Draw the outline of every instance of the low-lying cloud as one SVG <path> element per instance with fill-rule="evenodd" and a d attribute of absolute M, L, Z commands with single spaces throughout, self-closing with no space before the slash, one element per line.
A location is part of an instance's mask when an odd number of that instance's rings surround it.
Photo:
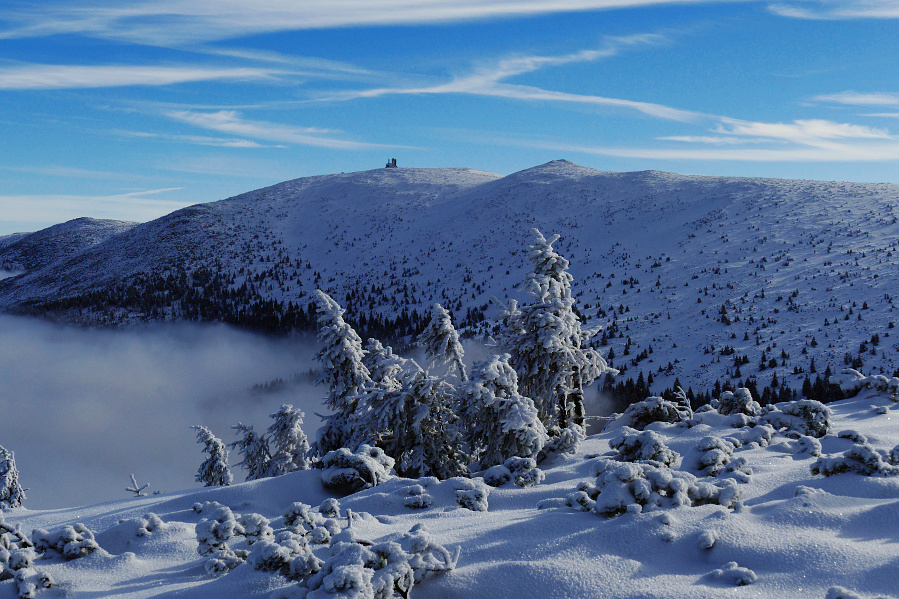
<path fill-rule="evenodd" d="M 268 339 L 222 326 L 171 325 L 137 330 L 87 331 L 19 317 L 0 316 L 0 445 L 14 452 L 22 485 L 29 488 L 25 507 L 36 509 L 80 505 L 128 497 L 129 473 L 134 473 L 139 483 L 150 483 L 149 491 L 170 491 L 199 486 L 193 479 L 204 456 L 190 425 L 204 424 L 227 443 L 236 438 L 230 428 L 239 421 L 264 431 L 272 421 L 268 416 L 283 403 L 290 403 L 306 412 L 304 430 L 312 439 L 320 422 L 313 412 L 323 413 L 324 389 L 309 385 L 293 386 L 283 393 L 251 393 L 252 385 L 309 371 L 314 348 L 299 341 Z M 242 472 L 235 470 L 235 481 L 243 480 Z M 232 465 L 241 458 L 232 453 Z"/>

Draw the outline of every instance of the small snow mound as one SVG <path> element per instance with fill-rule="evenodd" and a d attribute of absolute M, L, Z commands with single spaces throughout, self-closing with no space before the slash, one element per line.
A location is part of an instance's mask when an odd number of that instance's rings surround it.
<path fill-rule="evenodd" d="M 733 584 L 737 586 L 743 586 L 755 583 L 758 579 L 756 573 L 749 569 L 744 567 L 740 567 L 737 562 L 729 562 L 720 568 L 712 571 L 708 575 L 709 577 Z"/>

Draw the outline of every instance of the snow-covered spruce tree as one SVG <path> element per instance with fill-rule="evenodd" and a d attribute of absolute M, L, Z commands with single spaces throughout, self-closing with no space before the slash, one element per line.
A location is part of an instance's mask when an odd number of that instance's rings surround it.
<path fill-rule="evenodd" d="M 321 362 L 321 373 L 317 383 L 328 385 L 329 391 L 324 403 L 335 412 L 327 417 L 323 425 L 317 432 L 317 439 L 312 449 L 314 455 L 323 456 L 328 452 L 344 446 L 356 445 L 353 420 L 360 392 L 373 385 L 368 368 L 363 363 L 364 353 L 361 339 L 351 326 L 343 320 L 344 309 L 324 292 L 316 290 L 319 330 L 318 339 L 324 345 L 315 357 Z"/>
<path fill-rule="evenodd" d="M 25 498 L 25 493 L 18 480 L 18 471 L 16 467 L 14 453 L 0 446 L 0 509 L 7 509 L 21 506 Z"/>
<path fill-rule="evenodd" d="M 503 314 L 505 328 L 497 341 L 511 356 L 509 362 L 519 375 L 519 389 L 522 394 L 533 399 L 541 420 L 546 425 L 557 423 L 564 428 L 570 423 L 584 425 L 583 388 L 605 373 L 616 374 L 615 370 L 609 367 L 599 353 L 584 345 L 591 335 L 582 330 L 581 323 L 574 311 L 574 300 L 571 294 L 572 277 L 568 272 L 569 261 L 555 251 L 551 245 L 560 238 L 556 235 L 547 240 L 538 230 L 534 228 L 535 242 L 529 249 L 529 258 L 533 266 L 523 285 L 533 301 L 519 310 L 516 305 L 510 304 Z"/>
<path fill-rule="evenodd" d="M 311 464 L 307 456 L 310 448 L 307 438 L 301 427 L 303 421 L 304 413 L 289 404 L 283 404 L 278 411 L 270 415 L 275 421 L 269 428 L 266 435 L 266 442 L 270 447 L 271 458 L 266 469 L 266 476 L 277 476 L 294 471 L 309 469 Z"/>
<path fill-rule="evenodd" d="M 488 360 L 476 363 L 470 380 L 464 385 L 459 394 L 459 404 L 461 428 L 466 431 L 472 458 L 478 459 L 482 469 L 505 462 L 509 457 L 534 458 L 547 442 L 547 434 L 532 400 L 519 394 L 517 372 L 508 364 L 509 354 L 491 356 Z"/>
<path fill-rule="evenodd" d="M 466 369 L 462 360 L 464 353 L 458 334 L 453 325 L 449 312 L 438 303 L 434 305 L 429 323 L 419 336 L 418 343 L 425 351 L 430 360 L 429 369 L 437 365 L 447 365 L 447 375 L 455 372 L 459 375 L 459 381 L 467 381 Z"/>
<path fill-rule="evenodd" d="M 390 346 L 383 346 L 380 341 L 370 338 L 367 343 L 363 360 L 363 364 L 369 371 L 374 387 L 387 390 L 399 389 L 402 385 L 400 374 L 403 370 L 407 360 L 395 354 Z"/>
<path fill-rule="evenodd" d="M 237 441 L 231 442 L 228 446 L 237 451 L 244 458 L 238 464 L 246 473 L 246 480 L 253 480 L 266 477 L 271 456 L 265 436 L 256 433 L 251 426 L 247 426 L 239 423 L 232 427 L 240 437 Z"/>
<path fill-rule="evenodd" d="M 455 388 L 443 378 L 430 375 L 412 360 L 408 360 L 410 368 L 404 375 L 403 386 L 399 389 L 388 390 L 371 388 L 360 397 L 360 407 L 364 406 L 365 418 L 359 420 L 363 438 L 368 443 L 380 447 L 395 460 L 397 473 L 411 477 L 434 476 L 443 479 L 466 474 L 465 464 L 467 457 L 462 450 L 462 437 L 457 426 L 457 417 L 452 407 L 455 394 Z"/>
<path fill-rule="evenodd" d="M 206 486 L 229 486 L 233 480 L 228 463 L 228 453 L 223 442 L 219 439 L 205 426 L 198 425 L 192 427 L 197 433 L 197 442 L 204 444 L 203 452 L 209 455 L 199 468 L 196 477 L 197 482 L 201 482 Z"/>

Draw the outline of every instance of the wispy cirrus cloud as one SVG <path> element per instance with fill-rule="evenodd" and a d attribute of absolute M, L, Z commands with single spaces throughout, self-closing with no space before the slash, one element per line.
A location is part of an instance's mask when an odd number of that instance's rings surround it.
<path fill-rule="evenodd" d="M 327 2 L 298 2 L 290 0 L 258 0 L 252 3 L 242 0 L 147 0 L 116 4 L 84 0 L 24 5 L 8 8 L 3 16 L 11 25 L 0 31 L 0 38 L 37 37 L 68 33 L 155 45 L 175 45 L 226 39 L 269 32 L 378 25 L 408 25 L 482 20 L 579 11 L 600 11 L 648 6 L 726 3 L 740 0 L 331 0 Z"/>
<path fill-rule="evenodd" d="M 837 139 L 892 139 L 887 130 L 845 123 L 841 123 L 820 119 L 797 120 L 790 123 L 776 123 L 754 122 L 722 117 L 715 131 L 719 133 L 743 137 L 782 140 L 803 144 L 816 145 L 820 142 Z"/>
<path fill-rule="evenodd" d="M 142 222 L 154 219 L 190 204 L 185 202 L 162 199 L 154 197 L 165 193 L 179 190 L 181 188 L 167 188 L 138 191 L 111 195 L 69 195 L 57 194 L 35 195 L 0 195 L 0 213 L 3 221 L 53 224 L 85 216 Z"/>
<path fill-rule="evenodd" d="M 558 56 L 524 56 L 501 59 L 490 65 L 480 67 L 467 74 L 456 76 L 450 81 L 423 86 L 385 87 L 341 93 L 329 96 L 322 100 L 347 100 L 395 95 L 432 95 L 455 94 L 496 97 L 521 100 L 564 103 L 630 109 L 655 118 L 685 122 L 698 121 L 706 116 L 701 113 L 649 102 L 549 90 L 537 87 L 508 83 L 504 80 L 544 69 L 578 63 L 591 62 L 615 56 L 625 49 L 638 46 L 664 44 L 668 39 L 658 34 L 641 34 L 625 37 L 608 37 L 602 49 L 590 49 Z"/>
<path fill-rule="evenodd" d="M 882 129 L 817 119 L 797 120 L 790 123 L 753 122 L 725 117 L 715 117 L 717 121 L 710 130 L 718 134 L 713 136 L 670 136 L 657 138 L 658 141 L 678 142 L 689 147 L 620 147 L 604 145 L 586 145 L 549 143 L 525 144 L 547 149 L 617 157 L 663 160 L 741 161 L 750 162 L 821 162 L 899 161 L 899 138 Z M 738 147 L 749 144 L 753 147 Z"/>
<path fill-rule="evenodd" d="M 846 105 L 857 106 L 899 106 L 899 93 L 878 92 L 864 93 L 849 90 L 842 92 L 815 96 L 813 100 L 820 102 Z"/>
<path fill-rule="evenodd" d="M 769 4 L 768 9 L 775 14 L 786 17 L 816 20 L 834 20 L 871 18 L 878 19 L 888 19 L 899 18 L 899 2 L 895 0 L 805 0 L 800 2 L 778 3 Z"/>
<path fill-rule="evenodd" d="M 388 145 L 354 141 L 336 137 L 340 132 L 335 130 L 294 126 L 262 121 L 245 120 L 239 112 L 230 110 L 221 110 L 213 112 L 201 112 L 180 110 L 167 112 L 166 117 L 202 128 L 250 138 L 297 145 L 346 150 L 364 150 L 397 147 Z"/>
<path fill-rule="evenodd" d="M 261 144 L 255 141 L 246 139 L 224 138 L 190 135 L 181 135 L 157 133 L 137 131 L 129 131 L 117 130 L 113 132 L 124 136 L 153 139 L 162 139 L 181 142 L 196 145 L 229 148 L 247 148 L 251 149 L 272 148 L 285 148 L 286 146 L 282 144 Z"/>
<path fill-rule="evenodd" d="M 97 65 L 82 66 L 78 65 L 22 64 L 0 67 L 0 90 L 37 90 L 91 88 L 134 86 L 158 86 L 201 81 L 271 79 L 283 73 L 269 69 L 251 68 L 217 68 L 186 66 Z"/>

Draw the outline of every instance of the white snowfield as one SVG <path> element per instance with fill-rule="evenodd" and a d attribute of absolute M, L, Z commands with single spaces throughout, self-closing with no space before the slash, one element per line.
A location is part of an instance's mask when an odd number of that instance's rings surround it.
<path fill-rule="evenodd" d="M 506 176 L 468 169 L 382 169 L 293 180 L 214 203 L 193 206 L 98 240 L 21 276 L 0 280 L 0 309 L 7 310 L 96 290 L 154 270 L 163 277 L 207 269 L 221 273 L 232 289 L 251 284 L 260 297 L 307 306 L 317 288 L 342 301 L 351 316 L 367 312 L 395 317 L 405 309 L 425 316 L 436 301 L 451 311 L 458 326 L 470 309 L 486 308 L 491 296 L 513 297 L 527 270 L 526 250 L 532 226 L 561 237 L 555 248 L 570 261 L 578 307 L 589 320 L 588 326 L 617 324 L 618 333 L 600 351 L 615 351 L 614 367 L 627 367 L 626 378 L 654 373 L 656 391 L 673 386 L 675 379 L 697 391 L 710 389 L 717 379 L 737 382 L 755 374 L 760 390 L 773 376 L 797 390 L 814 360 L 818 371 L 841 369 L 848 354 L 861 358 L 865 372 L 892 374 L 899 365 L 899 353 L 888 326 L 897 319 L 895 265 L 899 250 L 899 185 L 676 175 L 654 171 L 610 174 L 559 160 Z M 106 323 L 144 321 L 146 313 L 97 307 L 97 320 Z M 0 262 L 22 260 L 0 239 Z M 750 362 L 736 369 L 733 358 L 745 355 Z M 762 357 L 777 364 L 758 371 Z M 170 307 L 153 318 L 172 318 Z"/>
<path fill-rule="evenodd" d="M 786 429 L 766 435 L 764 425 L 737 427 L 742 417 L 698 412 L 695 426 L 656 422 L 648 426 L 642 439 L 653 439 L 679 455 L 670 468 L 614 461 L 609 440 L 637 433 L 620 427 L 589 437 L 574 455 L 553 456 L 541 465 L 546 478 L 539 485 L 520 488 L 512 482 L 488 490 L 486 512 L 463 508 L 457 499 L 466 482 L 392 478 L 379 485 L 339 499 L 339 513 L 326 516 L 318 506 L 332 495 L 321 485 L 321 470 L 308 470 L 226 487 L 176 492 L 62 510 L 36 511 L 18 508 L 1 513 L 7 525 L 28 534 L 35 528 L 50 531 L 80 522 L 93 532 L 97 550 L 67 561 L 52 548 L 33 561 L 34 572 L 48 574 L 55 584 L 35 597 L 302 597 L 304 586 L 277 573 L 254 569 L 251 564 L 262 564 L 262 537 L 280 534 L 288 507 L 299 501 L 313 508 L 293 512 L 295 527 L 298 513 L 317 523 L 307 535 L 310 550 L 328 566 L 329 546 L 349 537 L 343 531 L 351 519 L 354 538 L 374 542 L 430 539 L 430 547 L 442 546 L 430 563 L 438 570 L 460 553 L 452 571 L 428 573 L 411 591 L 414 598 L 558 598 L 595 597 L 638 598 L 805 597 L 817 599 L 899 597 L 899 476 L 894 476 L 887 458 L 899 442 L 898 405 L 885 393 L 865 388 L 858 396 L 832 404 L 831 431 L 819 439 L 821 460 L 814 441 Z M 695 477 L 694 487 L 737 488 L 740 499 L 729 507 L 713 503 L 675 507 L 670 497 L 656 497 L 643 509 L 625 499 L 619 516 L 608 517 L 579 509 L 569 497 L 597 482 L 596 472 L 642 468 Z M 261 539 L 248 546 L 249 537 L 231 536 L 231 548 L 251 550 L 247 561 L 222 574 L 207 573 L 207 558 L 198 554 L 197 524 L 221 507 L 203 502 L 218 502 Z M 811 474 L 813 464 L 846 464 L 859 469 L 826 476 Z M 368 596 L 360 585 L 358 594 L 333 595 L 333 576 L 308 597 Z M 608 503 L 609 494 L 625 498 L 626 483 L 618 481 L 597 497 L 596 505 Z M 839 457 L 862 447 L 881 457 L 865 462 Z M 17 597 L 15 580 L 0 581 L 0 599 Z M 706 457 L 715 443 L 731 448 L 710 461 Z M 720 464 L 717 477 L 706 476 L 699 467 Z M 427 531 L 403 537 L 421 523 Z M 66 548 L 73 555 L 89 541 Z M 485 488 L 476 482 L 467 488 Z"/>

